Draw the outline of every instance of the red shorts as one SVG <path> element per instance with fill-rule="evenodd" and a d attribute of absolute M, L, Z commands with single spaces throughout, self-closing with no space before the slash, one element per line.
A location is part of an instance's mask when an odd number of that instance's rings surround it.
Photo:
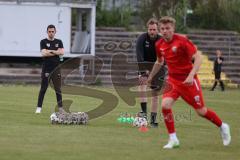
<path fill-rule="evenodd" d="M 178 81 L 169 77 L 167 80 L 167 84 L 168 82 L 171 86 L 172 84 L 172 89 L 165 92 L 164 91 L 163 98 L 169 97 L 175 99 L 173 100 L 177 100 L 179 96 L 181 96 L 183 100 L 196 109 L 200 109 L 200 108 L 204 107 L 204 103 L 201 86 L 200 87 L 200 83 L 197 77 L 194 78 L 194 80 L 193 85 L 189 86 L 190 85 L 181 84 L 184 82 Z"/>

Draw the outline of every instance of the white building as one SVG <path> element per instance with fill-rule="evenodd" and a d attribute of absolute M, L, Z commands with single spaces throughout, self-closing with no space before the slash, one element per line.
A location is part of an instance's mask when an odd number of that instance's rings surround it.
<path fill-rule="evenodd" d="M 47 37 L 46 29 L 49 24 L 54 24 L 57 29 L 56 38 L 62 39 L 65 49 L 65 57 L 74 57 L 83 54 L 88 54 L 95 55 L 95 28 L 96 6 L 95 0 L 76 0 L 72 1 L 64 0 L 0 0 L 0 56 L 15 56 L 36 57 L 40 57 L 40 40 Z M 75 21 L 71 18 L 76 17 Z M 72 25 L 74 21 L 76 25 Z M 74 13 L 76 16 L 72 16 Z"/>

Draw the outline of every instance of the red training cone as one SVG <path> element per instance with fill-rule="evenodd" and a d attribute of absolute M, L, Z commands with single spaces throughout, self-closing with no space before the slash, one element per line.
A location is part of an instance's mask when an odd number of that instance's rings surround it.
<path fill-rule="evenodd" d="M 145 126 L 141 126 L 138 130 L 141 132 L 147 132 L 149 129 Z"/>

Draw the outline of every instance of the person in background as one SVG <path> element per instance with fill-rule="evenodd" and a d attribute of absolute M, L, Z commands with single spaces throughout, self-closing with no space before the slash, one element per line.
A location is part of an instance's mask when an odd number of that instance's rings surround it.
<path fill-rule="evenodd" d="M 140 116 L 147 118 L 147 97 L 145 93 L 147 89 L 147 80 L 149 72 L 149 71 L 146 66 L 146 65 L 150 65 L 152 66 L 156 60 L 155 42 L 159 40 L 161 37 L 158 33 L 158 21 L 154 18 L 152 18 L 148 20 L 147 25 L 147 32 L 144 33 L 139 36 L 136 43 L 136 51 L 137 61 L 139 65 L 139 87 L 138 87 L 140 94 L 140 101 L 141 109 Z M 158 79 L 159 81 L 159 76 L 160 76 L 164 77 L 164 73 L 163 69 L 162 69 L 155 78 L 153 82 L 151 87 L 152 91 L 151 104 L 151 108 L 150 123 L 151 127 L 156 127 L 159 125 L 156 121 L 158 106 L 158 100 L 159 102 L 157 91 L 158 93 L 157 84 Z"/>
<path fill-rule="evenodd" d="M 40 46 L 41 52 L 43 59 L 42 71 L 41 76 L 41 87 L 39 93 L 37 107 L 35 113 L 39 114 L 42 110 L 42 106 L 44 97 L 49 84 L 49 77 L 52 72 L 54 74 L 50 77 L 53 83 L 56 95 L 58 107 L 60 112 L 64 113 L 65 112 L 63 108 L 62 102 L 61 85 L 61 73 L 60 68 L 57 68 L 60 63 L 60 58 L 64 53 L 64 49 L 63 44 L 61 40 L 56 38 L 55 39 L 56 29 L 54 25 L 50 25 L 47 27 L 47 31 L 48 37 L 40 41 Z"/>
<path fill-rule="evenodd" d="M 220 83 L 221 89 L 223 92 L 225 89 L 224 84 L 222 80 L 221 79 L 222 66 L 224 59 L 222 56 L 222 54 L 220 50 L 216 50 L 216 57 L 214 61 L 214 67 L 213 71 L 215 76 L 215 81 L 210 91 L 214 91 L 215 87 L 216 87 L 218 82 Z"/>

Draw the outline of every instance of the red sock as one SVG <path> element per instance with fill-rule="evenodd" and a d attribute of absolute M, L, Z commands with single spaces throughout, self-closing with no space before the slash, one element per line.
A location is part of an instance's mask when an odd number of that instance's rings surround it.
<path fill-rule="evenodd" d="M 164 121 L 167 128 L 169 134 L 174 133 L 175 132 L 174 123 L 174 118 L 172 113 L 172 109 L 162 109 L 162 112 L 164 117 Z"/>
<path fill-rule="evenodd" d="M 207 109 L 207 112 L 204 117 L 213 123 L 217 126 L 220 127 L 222 125 L 222 121 L 215 112 L 209 109 Z"/>

